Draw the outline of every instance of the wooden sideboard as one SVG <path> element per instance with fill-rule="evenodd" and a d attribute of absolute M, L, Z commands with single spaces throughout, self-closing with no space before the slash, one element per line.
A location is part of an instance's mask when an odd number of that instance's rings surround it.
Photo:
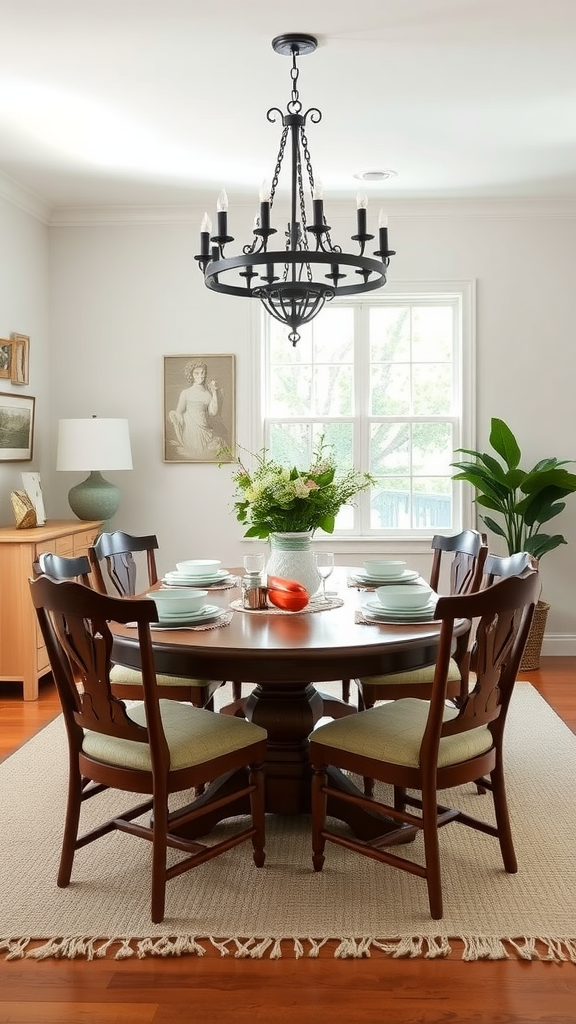
<path fill-rule="evenodd" d="M 55 520 L 47 522 L 44 526 L 28 529 L 17 529 L 13 527 L 0 527 L 0 682 L 11 681 L 23 682 L 23 700 L 36 700 L 38 696 L 38 679 L 50 671 L 47 653 L 29 593 L 29 580 L 32 575 L 32 565 L 40 553 L 50 551 L 67 556 L 85 555 L 102 527 L 102 521 Z"/>

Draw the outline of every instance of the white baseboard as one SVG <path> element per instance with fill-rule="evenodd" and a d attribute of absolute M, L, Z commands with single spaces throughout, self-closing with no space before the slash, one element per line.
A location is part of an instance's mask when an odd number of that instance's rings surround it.
<path fill-rule="evenodd" d="M 568 634 L 548 634 L 544 637 L 541 654 L 545 656 L 576 656 L 576 636 Z"/>

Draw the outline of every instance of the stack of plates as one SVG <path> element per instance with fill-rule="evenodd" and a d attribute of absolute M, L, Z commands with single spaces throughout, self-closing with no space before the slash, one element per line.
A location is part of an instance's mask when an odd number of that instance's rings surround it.
<path fill-rule="evenodd" d="M 223 569 L 206 576 L 191 575 L 187 575 L 176 570 L 169 571 L 162 580 L 162 583 L 167 586 L 180 587 L 194 587 L 204 589 L 212 585 L 222 584 L 223 582 L 227 582 L 232 578 L 228 570 Z"/>
<path fill-rule="evenodd" d="M 369 574 L 363 570 L 358 570 L 353 573 L 351 578 L 355 581 L 372 586 L 384 586 L 389 584 L 410 583 L 415 581 L 420 577 L 420 573 L 415 570 L 405 569 L 398 576 L 377 577 Z"/>
<path fill-rule="evenodd" d="M 216 605 L 211 605 L 207 604 L 197 612 L 176 612 L 164 615 L 157 623 L 153 623 L 154 628 L 174 629 L 179 627 L 195 625 L 214 620 L 225 614 L 225 610 Z"/>
<path fill-rule="evenodd" d="M 434 621 L 438 621 L 433 618 L 438 596 L 434 595 L 425 606 L 415 609 L 385 609 L 377 599 L 367 601 L 363 608 L 364 613 L 366 618 L 388 623 L 428 623 Z"/>

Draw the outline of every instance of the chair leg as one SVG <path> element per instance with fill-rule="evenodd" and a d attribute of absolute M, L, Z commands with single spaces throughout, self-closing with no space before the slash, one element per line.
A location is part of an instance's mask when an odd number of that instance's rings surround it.
<path fill-rule="evenodd" d="M 254 864 L 258 867 L 263 867 L 265 859 L 265 783 L 262 764 L 250 766 L 250 784 L 254 784 L 256 788 L 250 795 L 251 814 L 253 826 L 256 830 L 252 840 Z"/>
<path fill-rule="evenodd" d="M 327 796 L 323 789 L 327 781 L 327 776 L 324 768 L 320 769 L 313 769 L 311 798 L 312 820 L 312 833 L 313 867 L 316 872 L 322 871 L 325 859 L 324 855 L 325 839 L 323 833 L 325 826 L 327 803 Z"/>
<path fill-rule="evenodd" d="M 83 779 L 79 772 L 75 770 L 70 773 L 68 783 L 68 793 L 65 823 L 60 862 L 57 878 L 57 885 L 61 888 L 67 887 L 70 881 L 72 870 L 79 824 L 82 799 L 82 792 L 88 780 Z"/>
<path fill-rule="evenodd" d="M 232 681 L 232 687 L 233 701 L 239 701 L 241 698 L 241 691 L 242 683 L 238 681 Z"/>
<path fill-rule="evenodd" d="M 160 923 L 164 920 L 165 910 L 168 816 L 167 795 L 155 797 L 152 812 L 153 820 L 152 827 L 153 831 L 152 850 L 151 911 L 151 919 L 153 923 Z"/>
<path fill-rule="evenodd" d="M 422 812 L 427 886 L 430 912 L 432 919 L 437 920 L 441 919 L 443 915 L 443 910 L 439 845 L 437 812 L 437 792 L 435 786 L 426 786 L 422 791 Z"/>
<path fill-rule="evenodd" d="M 506 795 L 503 769 L 500 756 L 496 765 L 490 776 L 492 783 L 492 789 L 499 842 L 504 866 L 507 873 L 516 873 L 518 868 L 513 842 Z"/>
<path fill-rule="evenodd" d="M 350 679 L 342 679 L 342 700 L 349 704 L 350 696 Z"/>

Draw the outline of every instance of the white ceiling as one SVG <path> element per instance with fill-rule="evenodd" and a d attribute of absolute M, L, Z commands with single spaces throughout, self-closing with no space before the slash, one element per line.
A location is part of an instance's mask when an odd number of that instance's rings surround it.
<path fill-rule="evenodd" d="M 299 60 L 302 108 L 317 106 L 324 112 L 320 125 L 308 124 L 307 131 L 315 176 L 322 181 L 326 195 L 356 195 L 359 185 L 353 174 L 373 169 L 395 169 L 395 179 L 365 187 L 382 198 L 518 197 L 576 198 L 576 0 L 294 0 L 289 4 L 261 0 L 0 0 L 0 172 L 54 207 L 112 205 L 179 206 L 196 202 L 200 190 L 212 196 L 221 188 L 256 198 L 261 181 L 272 177 L 279 139 L 279 126 L 265 120 L 268 107 L 286 108 L 290 92 L 290 58 L 275 55 L 270 44 L 275 35 L 298 31 L 318 36 L 319 50 Z"/>

